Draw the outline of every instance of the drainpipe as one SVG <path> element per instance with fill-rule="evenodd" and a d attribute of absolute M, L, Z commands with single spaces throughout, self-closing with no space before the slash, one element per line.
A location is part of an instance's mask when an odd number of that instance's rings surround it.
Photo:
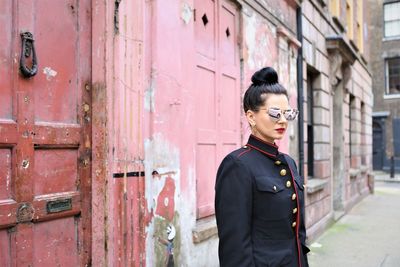
<path fill-rule="evenodd" d="M 304 176 L 304 124 L 303 105 L 304 101 L 303 88 L 303 57 L 302 48 L 303 44 L 302 23 L 302 16 L 301 1 L 300 4 L 297 8 L 296 12 L 297 38 L 301 45 L 298 49 L 297 66 L 297 74 L 298 106 L 299 114 L 298 121 L 299 125 L 298 130 L 299 154 L 299 163 L 298 170 L 299 168 L 299 173 L 303 178 Z"/>

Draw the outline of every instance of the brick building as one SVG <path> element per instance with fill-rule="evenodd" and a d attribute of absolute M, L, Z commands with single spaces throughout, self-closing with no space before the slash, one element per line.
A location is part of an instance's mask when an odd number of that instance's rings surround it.
<path fill-rule="evenodd" d="M 400 64 L 400 1 L 380 1 L 368 1 L 370 8 L 375 11 L 371 15 L 369 27 L 369 34 L 371 43 L 374 43 L 374 48 L 371 52 L 371 70 L 374 76 L 372 85 L 374 93 L 373 132 L 373 166 L 375 170 L 383 170 L 388 171 L 391 167 L 391 159 L 393 156 L 393 161 L 396 171 L 400 171 Z"/>
<path fill-rule="evenodd" d="M 365 1 L 340 0 L 336 1 L 323 1 L 307 0 L 302 2 L 303 15 L 302 26 L 303 32 L 304 76 L 304 98 L 305 102 L 304 113 L 305 160 L 306 164 L 305 173 L 307 180 L 307 196 L 306 200 L 307 212 L 306 223 L 310 239 L 315 236 L 334 220 L 339 217 L 356 203 L 367 193 L 372 166 L 372 147 L 371 118 L 373 99 L 371 84 L 371 76 L 367 67 L 367 61 L 369 49 L 366 32 L 367 6 Z"/>

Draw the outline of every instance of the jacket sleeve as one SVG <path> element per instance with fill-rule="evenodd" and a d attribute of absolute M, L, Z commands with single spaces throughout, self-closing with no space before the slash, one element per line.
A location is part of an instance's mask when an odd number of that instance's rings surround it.
<path fill-rule="evenodd" d="M 242 267 L 255 266 L 253 259 L 251 232 L 252 208 L 252 178 L 244 165 L 237 159 L 230 155 L 228 155 L 221 164 L 218 171 L 215 188 L 216 192 L 215 201 L 215 211 L 217 223 L 219 240 L 219 258 L 221 267 L 241 266 Z"/>

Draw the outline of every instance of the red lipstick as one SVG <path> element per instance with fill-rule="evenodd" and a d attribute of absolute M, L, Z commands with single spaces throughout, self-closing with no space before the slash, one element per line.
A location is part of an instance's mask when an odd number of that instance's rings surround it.
<path fill-rule="evenodd" d="M 285 132 L 286 129 L 284 128 L 279 128 L 274 130 L 281 134 Z"/>

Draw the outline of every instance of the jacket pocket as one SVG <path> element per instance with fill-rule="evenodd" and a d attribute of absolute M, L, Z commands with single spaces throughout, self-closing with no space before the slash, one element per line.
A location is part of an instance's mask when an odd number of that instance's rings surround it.
<path fill-rule="evenodd" d="M 277 181 L 273 178 L 266 176 L 256 176 L 255 178 L 256 186 L 257 190 L 265 192 L 273 193 L 277 193 L 283 190 L 284 190 L 284 186 L 282 184 L 278 183 L 279 181 L 280 180 Z"/>
<path fill-rule="evenodd" d="M 304 190 L 304 185 L 302 181 L 303 181 L 300 176 L 296 176 L 295 178 L 294 176 L 295 183 L 296 181 L 297 186 L 300 190 Z"/>

